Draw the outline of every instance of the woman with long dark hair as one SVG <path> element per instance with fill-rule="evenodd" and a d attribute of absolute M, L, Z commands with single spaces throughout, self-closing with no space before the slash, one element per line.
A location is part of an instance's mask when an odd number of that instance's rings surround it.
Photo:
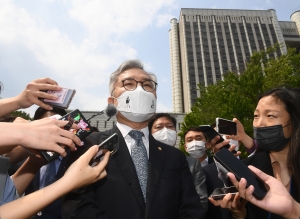
<path fill-rule="evenodd" d="M 254 136 L 258 146 L 256 153 L 247 159 L 243 160 L 246 165 L 251 165 L 259 169 L 263 172 L 277 179 L 290 194 L 296 202 L 300 202 L 300 161 L 299 157 L 300 151 L 300 89 L 277 88 L 269 91 L 261 96 L 254 112 L 254 118 L 253 122 Z M 262 208 L 251 203 L 246 203 L 240 200 L 238 195 L 233 200 L 230 194 L 219 201 L 215 201 L 211 200 L 214 204 L 231 210 L 233 218 L 282 218 L 279 211 L 275 211 L 271 208 Z M 236 187 L 241 184 L 235 182 Z M 245 193 L 240 195 L 245 198 Z"/>

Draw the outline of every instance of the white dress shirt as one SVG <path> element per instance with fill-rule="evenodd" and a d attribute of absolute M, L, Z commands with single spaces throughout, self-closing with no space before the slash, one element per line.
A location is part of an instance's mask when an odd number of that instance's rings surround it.
<path fill-rule="evenodd" d="M 125 141 L 128 148 L 130 154 L 131 154 L 131 150 L 132 146 L 136 143 L 134 139 L 129 136 L 128 133 L 132 130 L 133 130 L 132 128 L 126 125 L 122 124 L 118 122 L 117 122 L 116 126 L 118 127 Z M 147 151 L 148 158 L 149 160 L 149 130 L 147 125 L 146 127 L 137 131 L 140 131 L 144 133 L 144 137 L 143 135 L 142 139 Z"/>

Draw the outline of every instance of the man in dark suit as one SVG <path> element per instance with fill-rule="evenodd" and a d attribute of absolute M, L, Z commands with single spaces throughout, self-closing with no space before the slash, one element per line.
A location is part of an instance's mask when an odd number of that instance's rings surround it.
<path fill-rule="evenodd" d="M 107 177 L 88 187 L 73 192 L 65 196 L 63 202 L 63 218 L 85 218 L 136 219 L 145 218 L 150 219 L 199 218 L 201 207 L 184 154 L 178 150 L 154 139 L 147 127 L 149 120 L 156 110 L 156 77 L 144 71 L 141 62 L 134 60 L 130 60 L 123 63 L 110 77 L 110 96 L 107 103 L 116 105 L 118 110 L 116 117 L 118 122 L 112 129 L 102 133 L 93 133 L 87 138 L 83 147 L 76 152 L 71 154 L 70 163 L 85 150 L 92 145 L 98 144 L 115 132 L 119 137 L 119 150 L 111 158 L 106 168 Z M 140 153 L 136 160 L 136 152 Z"/>
<path fill-rule="evenodd" d="M 168 145 L 173 147 L 176 143 L 177 138 L 177 134 L 176 127 L 177 121 L 175 117 L 167 113 L 156 113 L 150 120 L 148 126 L 150 131 L 155 139 Z M 186 158 L 194 183 L 195 188 L 199 196 L 201 204 L 201 218 L 204 218 L 206 214 L 208 202 L 207 191 L 205 180 L 205 175 L 202 169 L 201 163 L 196 159 L 190 156 L 186 156 Z"/>

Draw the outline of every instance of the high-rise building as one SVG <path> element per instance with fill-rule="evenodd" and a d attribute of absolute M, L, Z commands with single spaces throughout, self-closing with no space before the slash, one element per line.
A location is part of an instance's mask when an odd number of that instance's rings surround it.
<path fill-rule="evenodd" d="M 288 46 L 300 48 L 300 11 L 294 12 L 291 16 L 291 21 L 278 21 L 275 10 L 238 10 L 204 9 L 191 9 L 183 8 L 180 13 L 179 22 L 175 17 L 171 21 L 171 28 L 169 32 L 170 43 L 171 63 L 173 106 L 173 112 L 178 113 L 186 113 L 190 111 L 192 105 L 200 95 L 197 86 L 200 82 L 205 85 L 216 83 L 217 80 L 223 79 L 223 75 L 228 71 L 241 72 L 254 51 L 259 51 L 265 49 L 278 42 L 283 46 L 269 57 L 276 57 L 286 53 Z"/>

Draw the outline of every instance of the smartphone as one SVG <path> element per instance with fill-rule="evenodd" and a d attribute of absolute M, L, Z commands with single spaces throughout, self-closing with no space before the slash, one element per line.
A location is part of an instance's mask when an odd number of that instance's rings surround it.
<path fill-rule="evenodd" d="M 82 140 L 86 138 L 88 135 L 92 133 L 90 124 L 89 123 L 78 109 L 75 110 L 65 115 L 58 119 L 65 121 L 65 120 L 70 121 L 62 128 L 65 130 L 69 130 Z M 49 163 L 56 159 L 61 155 L 56 152 L 43 150 L 39 150 L 44 159 Z M 75 123 L 80 127 L 80 128 L 76 130 L 71 128 L 74 122 Z M 52 117 L 56 118 L 56 114 Z M 64 146 L 60 146 L 64 148 L 66 147 Z"/>
<path fill-rule="evenodd" d="M 216 137 L 216 136 L 220 136 L 220 138 L 216 143 L 216 144 L 220 143 L 224 141 L 223 137 L 213 128 L 209 125 L 200 125 L 199 127 L 201 131 L 202 132 L 207 136 L 209 140 L 210 140 Z M 228 144 L 224 146 L 224 147 L 228 149 L 231 146 Z"/>
<path fill-rule="evenodd" d="M 226 135 L 237 135 L 237 126 L 235 122 L 226 119 L 220 118 L 216 118 L 216 131 L 221 134 Z"/>
<path fill-rule="evenodd" d="M 211 193 L 210 197 L 211 197 L 215 200 L 222 200 L 226 194 L 230 194 L 228 193 L 235 195 L 238 191 L 236 187 L 232 186 L 231 187 L 217 188 Z"/>
<path fill-rule="evenodd" d="M 98 149 L 99 148 L 97 153 L 90 162 L 89 165 L 93 167 L 97 165 L 103 158 L 106 152 L 109 151 L 112 153 L 109 155 L 112 155 L 118 151 L 119 147 L 119 143 L 118 134 L 116 133 L 114 133 L 104 141 L 98 145 Z"/>
<path fill-rule="evenodd" d="M 243 179 L 244 177 L 247 181 L 247 189 L 250 185 L 254 185 L 254 190 L 253 195 L 256 199 L 260 200 L 263 199 L 267 192 L 267 190 L 264 182 L 253 173 L 243 162 L 238 159 L 230 152 L 226 149 L 221 149 L 221 150 L 216 153 L 215 153 L 214 157 L 224 168 L 233 173 L 238 181 L 240 181 L 242 177 Z"/>
<path fill-rule="evenodd" d="M 73 89 L 63 88 L 61 90 L 57 91 L 49 90 L 45 91 L 46 93 L 51 94 L 58 97 L 59 98 L 55 100 L 47 99 L 43 99 L 42 101 L 45 103 L 55 107 L 66 109 L 68 108 L 76 92 L 77 91 Z"/>

